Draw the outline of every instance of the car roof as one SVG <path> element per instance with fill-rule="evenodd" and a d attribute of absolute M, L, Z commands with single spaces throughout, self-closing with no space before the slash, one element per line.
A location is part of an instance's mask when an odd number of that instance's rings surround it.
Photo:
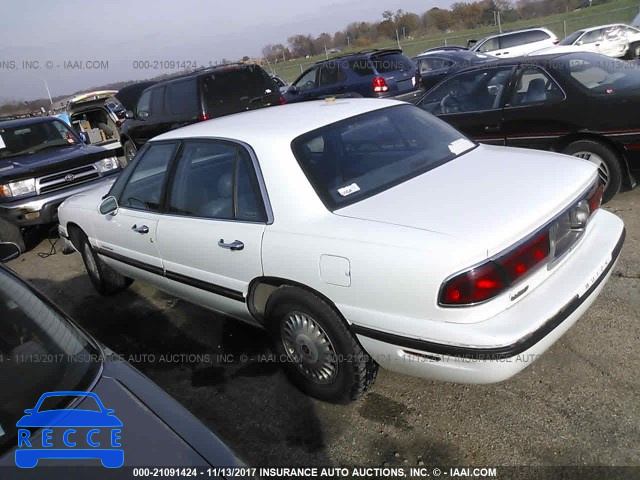
<path fill-rule="evenodd" d="M 162 134 L 151 141 L 156 141 L 187 138 L 224 138 L 242 141 L 251 145 L 255 143 L 272 143 L 278 140 L 283 140 L 289 143 L 298 136 L 329 124 L 354 116 L 383 108 L 398 105 L 408 105 L 404 102 L 382 99 L 350 98 L 341 98 L 316 101 L 301 102 L 265 108 L 229 115 L 198 123 Z"/>
<path fill-rule="evenodd" d="M 210 67 L 207 67 L 185 74 L 178 75 L 161 81 L 149 87 L 145 91 L 171 83 L 193 78 L 213 73 L 219 73 L 234 70 L 238 70 L 246 68 L 262 68 L 256 64 L 247 64 L 240 62 L 238 63 L 233 63 L 218 65 Z"/>
<path fill-rule="evenodd" d="M 0 128 L 12 128 L 18 126 L 26 125 L 43 122 L 45 121 L 60 120 L 59 118 L 50 116 L 43 116 L 41 117 L 31 117 L 4 121 L 0 121 Z"/>
<path fill-rule="evenodd" d="M 533 31 L 543 31 L 550 34 L 555 35 L 550 30 L 544 27 L 531 27 L 529 28 L 520 29 L 514 30 L 506 31 L 481 38 L 482 40 L 499 37 L 501 36 L 519 33 Z"/>
<path fill-rule="evenodd" d="M 349 58 L 369 58 L 376 55 L 398 54 L 402 54 L 404 52 L 400 49 L 389 48 L 387 49 L 372 49 L 349 53 L 345 53 L 328 59 L 319 61 L 314 64 L 319 65 L 325 63 L 334 61 L 339 59 L 342 60 Z"/>

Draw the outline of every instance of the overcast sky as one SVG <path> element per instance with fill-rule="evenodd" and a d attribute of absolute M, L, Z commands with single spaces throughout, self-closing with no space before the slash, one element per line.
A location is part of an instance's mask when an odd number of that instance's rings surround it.
<path fill-rule="evenodd" d="M 421 13 L 435 6 L 447 8 L 454 0 L 298 0 L 221 2 L 208 0 L 150 1 L 113 0 L 88 2 L 84 0 L 49 1 L 45 0 L 3 0 L 0 29 L 3 34 L 0 46 L 0 102 L 46 97 L 45 79 L 54 97 L 109 82 L 153 77 L 164 71 L 134 69 L 134 60 L 197 61 L 200 66 L 226 58 L 236 60 L 244 55 L 257 56 L 265 44 L 285 42 L 288 36 L 299 33 L 319 34 L 325 31 L 332 34 L 353 21 L 380 20 L 382 11 L 400 9 Z M 81 61 L 84 66 L 87 60 L 108 61 L 108 69 L 65 68 L 65 62 Z"/>

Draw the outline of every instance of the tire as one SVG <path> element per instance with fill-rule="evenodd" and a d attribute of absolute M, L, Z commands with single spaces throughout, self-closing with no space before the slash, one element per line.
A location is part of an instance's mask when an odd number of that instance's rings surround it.
<path fill-rule="evenodd" d="M 133 280 L 118 273 L 105 263 L 95 252 L 84 232 L 78 233 L 79 245 L 79 249 L 89 277 L 96 290 L 103 295 L 113 295 L 127 289 L 133 282 Z"/>
<path fill-rule="evenodd" d="M 600 142 L 593 140 L 581 140 L 570 143 L 564 150 L 563 153 L 579 157 L 592 162 L 598 166 L 598 172 L 600 180 L 604 187 L 603 204 L 612 199 L 620 190 L 622 183 L 622 170 L 620 158 L 616 152 L 608 146 Z"/>
<path fill-rule="evenodd" d="M 640 43 L 633 43 L 629 45 L 628 53 L 627 51 L 626 57 L 627 59 L 632 60 L 636 59 L 640 57 Z"/>
<path fill-rule="evenodd" d="M 126 140 L 123 146 L 124 161 L 122 167 L 126 166 L 127 164 L 131 162 L 137 152 L 137 148 L 134 143 L 130 140 Z"/>
<path fill-rule="evenodd" d="M 24 253 L 26 251 L 26 247 L 24 239 L 22 235 L 20 227 L 17 226 L 3 219 L 0 219 L 0 242 L 8 242 L 16 244 L 19 248 L 21 253 Z"/>
<path fill-rule="evenodd" d="M 322 299 L 310 292 L 295 287 L 285 286 L 275 291 L 269 299 L 266 310 L 268 326 L 278 358 L 285 362 L 285 370 L 292 381 L 300 390 L 317 399 L 333 403 L 346 404 L 362 396 L 374 382 L 377 375 L 378 365 L 366 353 L 340 316 Z"/>

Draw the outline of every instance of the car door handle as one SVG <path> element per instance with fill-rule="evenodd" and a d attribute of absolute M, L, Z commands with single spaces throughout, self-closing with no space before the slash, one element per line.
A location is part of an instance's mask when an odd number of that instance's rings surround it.
<path fill-rule="evenodd" d="M 141 225 L 139 228 L 135 223 L 132 227 L 132 230 L 136 232 L 141 234 L 145 234 L 149 233 L 149 227 L 145 225 Z"/>
<path fill-rule="evenodd" d="M 238 240 L 233 241 L 235 242 L 230 243 L 226 243 L 225 244 L 224 239 L 220 239 L 218 243 L 218 246 L 222 248 L 228 249 L 234 251 L 242 250 L 244 247 L 244 243 Z"/>
<path fill-rule="evenodd" d="M 496 125 L 486 125 L 483 129 L 487 132 L 495 132 L 500 130 L 501 126 L 502 125 L 498 124 Z"/>

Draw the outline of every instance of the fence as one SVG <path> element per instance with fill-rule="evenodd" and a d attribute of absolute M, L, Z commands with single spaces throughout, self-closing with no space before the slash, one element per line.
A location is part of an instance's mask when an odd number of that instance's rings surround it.
<path fill-rule="evenodd" d="M 537 23 L 533 20 L 521 21 L 511 24 L 504 24 L 501 31 L 520 29 L 535 26 L 548 28 L 560 38 L 564 38 L 569 34 L 582 28 L 613 23 L 629 23 L 635 18 L 639 11 L 638 6 L 631 6 L 607 11 L 603 13 L 588 15 L 547 23 Z M 498 33 L 495 26 L 476 29 L 471 33 L 464 35 L 448 35 L 430 38 L 408 43 L 400 40 L 379 46 L 379 48 L 395 48 L 400 46 L 408 56 L 414 56 L 427 49 L 444 45 L 455 45 L 466 46 L 469 40 L 478 40 L 485 36 Z M 315 59 L 307 61 L 294 60 L 292 64 L 283 65 L 271 64 L 266 66 L 266 68 L 287 81 L 292 83 L 303 71 L 323 58 L 316 57 Z"/>

